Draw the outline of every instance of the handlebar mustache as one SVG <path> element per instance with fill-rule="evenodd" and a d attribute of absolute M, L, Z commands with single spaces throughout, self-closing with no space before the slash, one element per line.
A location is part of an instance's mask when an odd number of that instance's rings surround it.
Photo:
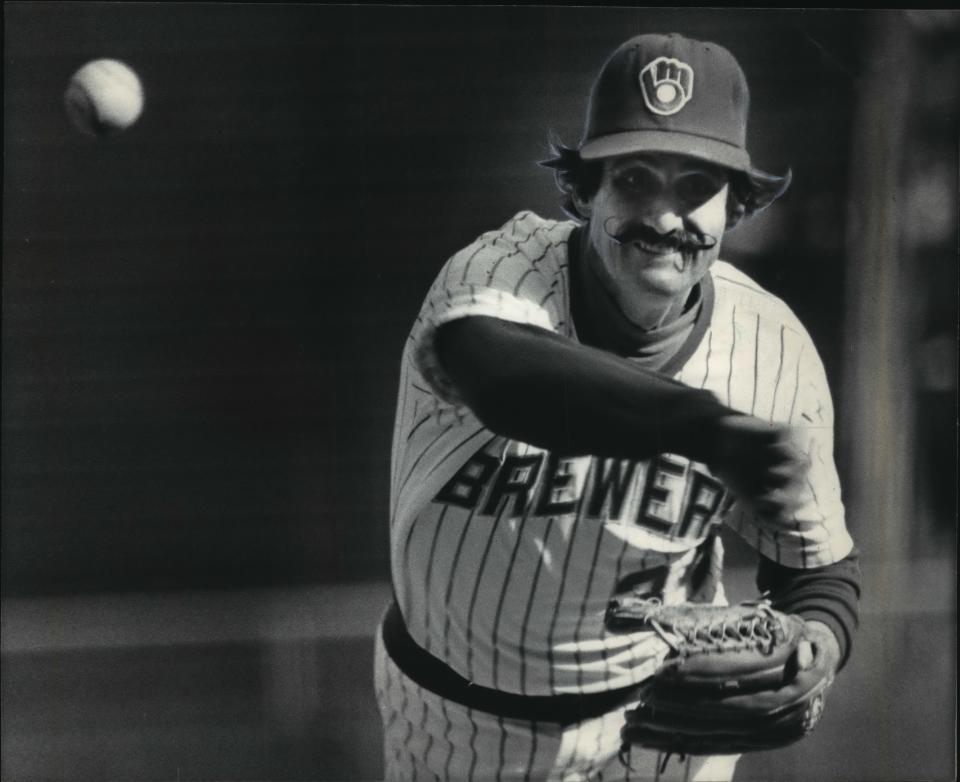
<path fill-rule="evenodd" d="M 611 239 L 619 244 L 628 244 L 639 241 L 648 246 L 667 251 L 679 250 L 685 252 L 691 252 L 707 250 L 713 248 L 718 241 L 715 237 L 697 232 L 679 229 L 663 234 L 648 226 L 641 224 L 632 224 L 628 223 L 621 226 L 616 226 L 611 230 L 610 224 L 611 220 L 604 222 L 604 230 Z"/>

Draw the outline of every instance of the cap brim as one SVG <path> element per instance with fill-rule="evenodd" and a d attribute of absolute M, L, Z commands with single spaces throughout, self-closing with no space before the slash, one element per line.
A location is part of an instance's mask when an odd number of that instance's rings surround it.
<path fill-rule="evenodd" d="M 589 160 L 598 159 L 640 152 L 661 152 L 688 155 L 738 171 L 748 172 L 752 170 L 748 153 L 744 149 L 725 142 L 675 131 L 643 130 L 636 130 L 607 135 L 585 142 L 580 148 L 581 159 Z"/>

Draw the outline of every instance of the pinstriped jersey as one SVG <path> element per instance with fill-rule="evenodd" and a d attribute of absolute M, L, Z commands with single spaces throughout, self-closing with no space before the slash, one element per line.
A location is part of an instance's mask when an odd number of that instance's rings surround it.
<path fill-rule="evenodd" d="M 638 461 L 594 456 L 562 457 L 486 429 L 467 407 L 437 362 L 432 341 L 440 324 L 465 316 L 484 315 L 540 327 L 577 340 L 570 304 L 569 243 L 575 222 L 547 220 L 523 211 L 498 230 L 486 233 L 449 259 L 431 286 L 404 350 L 393 444 L 391 482 L 391 560 L 395 591 L 411 635 L 421 646 L 466 678 L 483 686 L 530 695 L 596 692 L 637 683 L 652 674 L 667 651 L 661 639 L 650 633 L 610 633 L 603 623 L 608 600 L 627 586 L 641 586 L 670 603 L 688 599 L 706 570 L 716 576 L 721 554 L 714 528 L 725 521 L 763 554 L 790 567 L 817 567 L 837 562 L 851 551 L 833 456 L 833 409 L 823 367 L 807 333 L 785 304 L 728 264 L 717 260 L 701 284 L 709 290 L 696 332 L 697 343 L 673 377 L 691 387 L 708 390 L 735 410 L 798 427 L 811 460 L 809 502 L 784 526 L 760 520 L 734 500 L 706 466 L 674 453 Z"/>

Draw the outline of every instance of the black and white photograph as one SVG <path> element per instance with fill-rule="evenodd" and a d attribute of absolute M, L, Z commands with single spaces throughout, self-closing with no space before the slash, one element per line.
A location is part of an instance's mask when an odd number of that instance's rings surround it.
<path fill-rule="evenodd" d="M 956 779 L 958 200 L 960 161 L 960 12 L 943 9 L 749 9 L 614 6 L 32 1 L 4 2 L 3 160 L 0 780 L 7 782 L 294 782 L 946 782 Z"/>

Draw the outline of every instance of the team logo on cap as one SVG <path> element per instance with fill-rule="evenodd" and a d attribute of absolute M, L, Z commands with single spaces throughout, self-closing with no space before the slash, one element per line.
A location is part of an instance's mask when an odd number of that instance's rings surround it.
<path fill-rule="evenodd" d="M 659 57 L 649 63 L 641 70 L 639 78 L 645 103 L 649 110 L 655 114 L 667 116 L 677 113 L 692 97 L 694 72 L 689 65 L 673 58 Z"/>

